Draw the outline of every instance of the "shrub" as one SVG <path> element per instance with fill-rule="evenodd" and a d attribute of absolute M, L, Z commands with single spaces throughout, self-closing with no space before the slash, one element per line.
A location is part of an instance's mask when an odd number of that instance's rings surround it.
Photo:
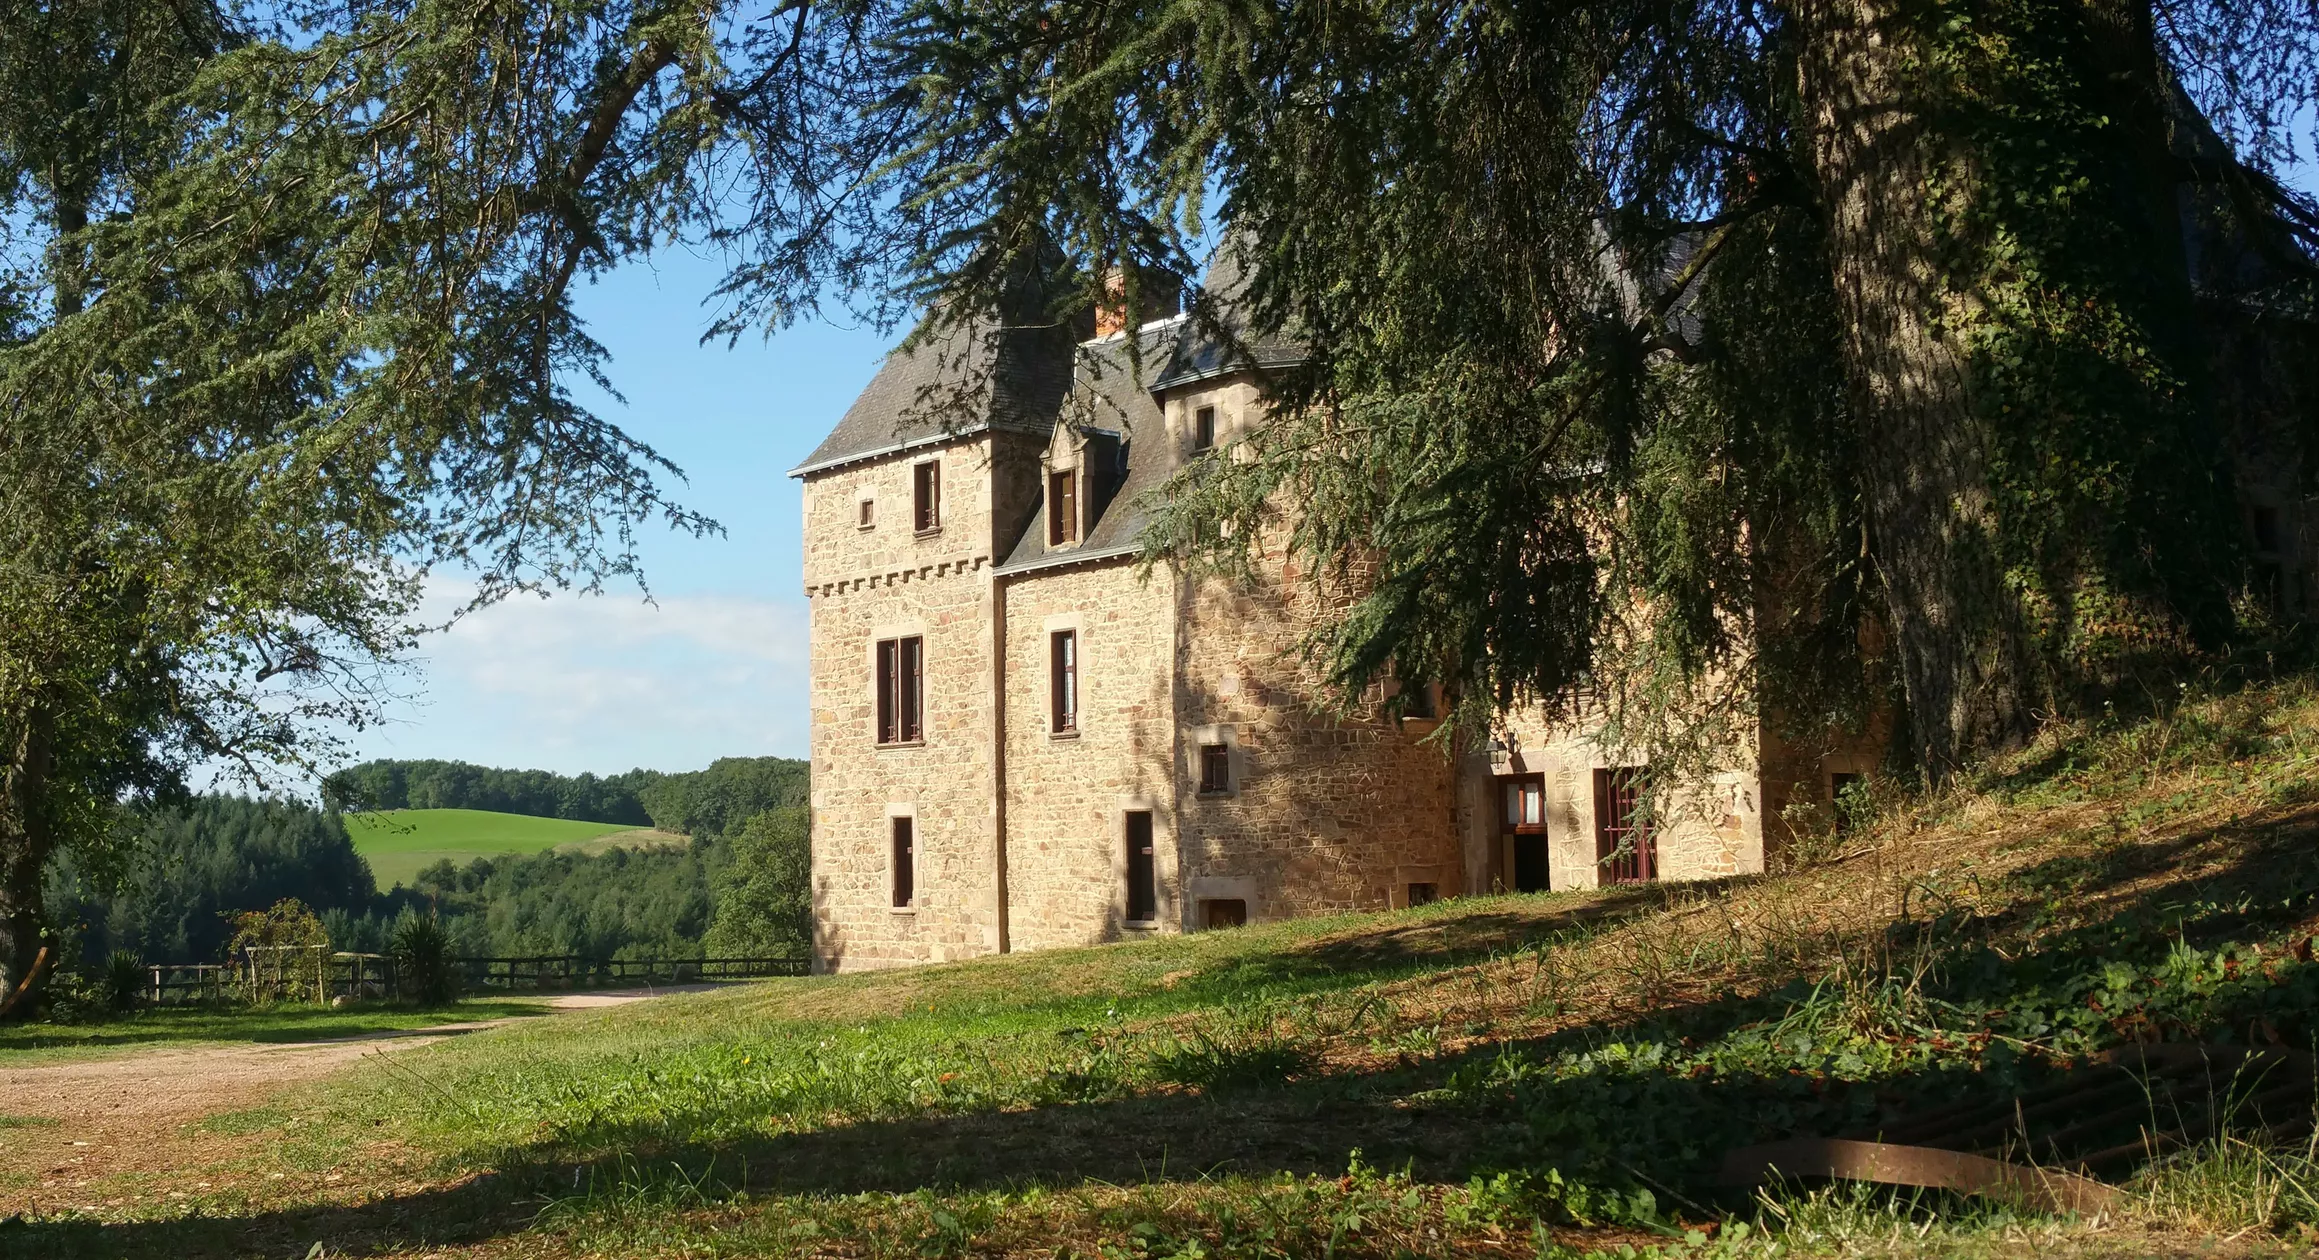
<path fill-rule="evenodd" d="M 401 995 L 428 1006 L 446 1005 L 457 997 L 460 977 L 450 938 L 436 919 L 408 912 L 395 926 L 387 950 L 394 963 L 396 982 Z"/>
<path fill-rule="evenodd" d="M 324 973 L 329 961 L 330 938 L 313 911 L 296 898 L 284 898 L 265 911 L 247 911 L 232 917 L 233 933 L 228 943 L 228 955 L 241 963 L 240 983 L 246 990 L 247 999 L 256 1002 L 321 996 Z"/>
<path fill-rule="evenodd" d="M 146 974 L 144 966 L 137 955 L 125 950 L 114 950 L 108 956 L 103 975 L 103 990 L 108 1003 L 114 1010 L 126 1010 L 133 1007 L 144 984 Z"/>

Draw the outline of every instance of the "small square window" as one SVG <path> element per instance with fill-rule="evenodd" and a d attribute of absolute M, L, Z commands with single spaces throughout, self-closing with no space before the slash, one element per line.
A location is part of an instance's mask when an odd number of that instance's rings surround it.
<path fill-rule="evenodd" d="M 1406 904 L 1413 908 L 1432 904 L 1439 899 L 1437 884 L 1429 882 L 1412 882 L 1406 886 Z"/>
<path fill-rule="evenodd" d="M 1230 750 L 1226 744 L 1204 744 L 1200 750 L 1200 768 L 1199 789 L 1200 793 L 1223 793 L 1231 791 Z"/>
<path fill-rule="evenodd" d="M 940 464 L 937 460 L 914 465 L 914 527 L 917 532 L 926 533 L 941 528 L 941 491 Z"/>
<path fill-rule="evenodd" d="M 1216 412 L 1214 406 L 1196 408 L 1194 420 L 1192 448 L 1196 452 L 1209 450 L 1214 446 L 1216 438 Z"/>

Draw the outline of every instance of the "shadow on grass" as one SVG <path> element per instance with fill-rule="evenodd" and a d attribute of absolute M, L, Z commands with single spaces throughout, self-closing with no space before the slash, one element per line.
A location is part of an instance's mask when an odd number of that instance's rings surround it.
<path fill-rule="evenodd" d="M 1846 1080 L 1773 1062 L 1701 1072 L 1674 1048 L 1775 1021 L 1795 997 L 1708 998 L 1637 1023 L 1583 1027 L 1532 1043 L 1495 1044 L 1406 1066 L 1311 1077 L 1206 1095 L 1171 1090 L 1100 1102 L 886 1120 L 714 1144 L 681 1141 L 682 1118 L 647 1128 L 603 1124 L 507 1152 L 487 1177 L 360 1204 L 130 1224 L 53 1221 L 0 1223 L 0 1256 L 91 1257 L 302 1255 L 318 1241 L 335 1257 L 494 1240 L 527 1229 L 549 1202 L 610 1187 L 643 1200 L 676 1183 L 786 1194 L 848 1194 L 1190 1180 L 1206 1174 L 1341 1174 L 1356 1149 L 1365 1163 L 1444 1183 L 1495 1170 L 1556 1168 L 1613 1179 L 1628 1175 L 1701 1203 L 1715 1203 L 1711 1171 L 1724 1149 L 1749 1142 L 1841 1132 L 1951 1102 L 2014 1098 L 2056 1070 L 2030 1057 L 1947 1058 L 1888 1075 Z M 1927 992 L 1990 1013 L 2084 1009 L 2075 983 L 2121 963 L 2161 964 L 2180 941 L 2263 938 L 2306 921 L 2319 907 L 2319 811 L 2297 807 L 2218 831 L 2052 859 L 2014 875 L 2015 905 L 1999 915 L 1893 925 L 1895 943 L 1929 945 L 1937 955 Z M 1363 982 L 1468 961 L 1650 908 L 1659 895 L 1645 890 L 1538 915 L 1484 911 L 1467 921 L 1419 919 L 1238 963 L 1235 992 L 1256 976 L 1307 987 Z M 2290 956 L 2256 975 L 2181 997 L 2159 1025 L 2100 1010 L 2084 1028 L 2095 1040 L 2159 1034 L 2171 1040 L 2311 1042 L 2319 1030 L 2319 965 Z M 1500 1068 L 1615 1041 L 1668 1047 L 1666 1067 L 1631 1057 L 1620 1071 L 1591 1076 L 1491 1075 Z"/>

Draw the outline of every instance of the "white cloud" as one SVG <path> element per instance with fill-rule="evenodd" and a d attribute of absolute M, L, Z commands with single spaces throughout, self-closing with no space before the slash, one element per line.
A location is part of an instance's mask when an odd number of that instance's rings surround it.
<path fill-rule="evenodd" d="M 517 597 L 468 616 L 423 642 L 416 663 L 422 672 L 405 685 L 414 700 L 391 711 L 389 724 L 356 737 L 359 756 L 450 757 L 499 766 L 608 773 L 639 765 L 668 770 L 694 769 L 725 755 L 806 755 L 807 608 L 802 598 L 774 600 L 721 595 L 662 595 L 651 605 L 632 595 Z M 430 589 L 427 612 L 439 620 L 465 596 L 462 586 L 441 582 Z"/>

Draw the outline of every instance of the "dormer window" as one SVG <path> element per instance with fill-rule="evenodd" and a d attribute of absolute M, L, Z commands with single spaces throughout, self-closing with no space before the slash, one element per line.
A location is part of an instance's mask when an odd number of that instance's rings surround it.
<path fill-rule="evenodd" d="M 1195 453 L 1207 451 L 1214 446 L 1216 438 L 1216 412 L 1214 406 L 1196 408 L 1194 419 L 1192 441 L 1192 448 Z"/>
<path fill-rule="evenodd" d="M 940 504 L 941 490 L 939 461 L 928 461 L 914 466 L 914 529 L 921 534 L 939 529 L 941 523 Z"/>
<path fill-rule="evenodd" d="M 1078 540 L 1078 506 L 1077 478 L 1075 469 L 1052 472 L 1048 479 L 1048 545 L 1058 546 L 1074 542 Z"/>

